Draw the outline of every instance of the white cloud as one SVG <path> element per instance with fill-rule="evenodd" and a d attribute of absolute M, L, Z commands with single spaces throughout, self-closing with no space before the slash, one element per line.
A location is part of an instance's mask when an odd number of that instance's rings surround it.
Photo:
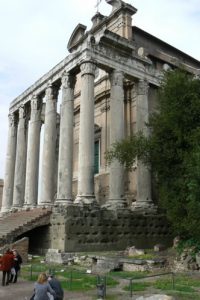
<path fill-rule="evenodd" d="M 0 56 L 0 118 L 1 122 L 0 131 L 0 178 L 4 176 L 4 164 L 6 152 L 7 128 L 7 119 L 9 103 L 34 82 L 67 55 L 67 42 L 73 30 L 78 23 L 87 24 L 88 30 L 91 25 L 91 19 L 95 12 L 96 0 L 75 0 L 71 1 L 63 0 L 28 0 L 0 0 L 0 35 L 1 39 Z M 161 0 L 126 0 L 139 10 L 133 18 L 133 24 L 143 29 L 196 58 L 200 59 L 200 48 L 198 39 L 200 24 L 200 4 L 199 0 L 175 0 L 171 1 Z M 105 0 L 102 0 L 99 9 L 102 14 L 108 15 L 112 8 L 107 4 Z"/>

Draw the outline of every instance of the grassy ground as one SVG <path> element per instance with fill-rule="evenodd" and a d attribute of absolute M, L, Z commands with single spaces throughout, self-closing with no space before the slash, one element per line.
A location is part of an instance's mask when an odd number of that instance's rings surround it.
<path fill-rule="evenodd" d="M 132 288 L 133 295 L 140 295 L 158 293 L 172 295 L 179 300 L 200 300 L 200 276 L 197 274 L 175 274 L 174 279 L 174 285 L 172 280 L 172 276 L 168 275 L 159 277 L 152 277 L 144 278 L 152 274 L 148 272 L 109 272 L 103 276 L 101 275 L 87 273 L 86 269 L 79 266 L 71 266 L 49 265 L 43 262 L 42 257 L 36 257 L 31 262 L 31 264 L 23 265 L 21 272 L 21 276 L 26 279 L 33 281 L 36 281 L 39 273 L 44 272 L 53 272 L 57 278 L 61 281 L 62 286 L 65 290 L 72 291 L 80 291 L 83 293 L 88 293 L 89 291 L 96 290 L 97 283 L 102 283 L 106 285 L 106 300 L 124 299 L 119 297 L 119 294 L 129 296 Z M 132 286 L 130 280 L 132 278 Z"/>

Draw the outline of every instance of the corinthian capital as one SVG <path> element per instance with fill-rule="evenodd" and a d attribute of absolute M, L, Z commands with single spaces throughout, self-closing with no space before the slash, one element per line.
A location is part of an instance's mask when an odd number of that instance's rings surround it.
<path fill-rule="evenodd" d="M 15 127 L 16 125 L 16 118 L 14 114 L 15 113 L 10 113 L 8 116 L 9 123 L 9 127 Z"/>
<path fill-rule="evenodd" d="M 38 97 L 35 95 L 34 94 L 31 100 L 31 110 L 33 111 L 34 110 L 38 110 L 38 105 L 39 107 L 38 102 Z"/>
<path fill-rule="evenodd" d="M 123 86 L 123 82 L 124 76 L 123 72 L 119 70 L 112 70 L 114 71 L 110 74 L 110 78 L 111 86 L 121 86 L 121 87 Z"/>
<path fill-rule="evenodd" d="M 23 107 L 22 105 L 19 109 L 19 119 L 23 119 L 25 115 L 24 105 Z"/>
<path fill-rule="evenodd" d="M 138 85 L 138 95 L 147 95 L 148 93 L 149 85 L 147 81 L 145 80 L 139 80 Z"/>
<path fill-rule="evenodd" d="M 96 67 L 94 63 L 89 61 L 85 61 L 87 62 L 83 62 L 80 67 L 81 71 L 81 76 L 86 75 L 84 74 L 89 74 L 95 76 L 95 71 Z"/>
<path fill-rule="evenodd" d="M 76 83 L 76 79 L 75 75 L 72 75 L 68 72 L 64 71 L 62 78 L 62 87 L 63 89 L 67 89 L 69 88 L 74 89 L 75 83 Z"/>
<path fill-rule="evenodd" d="M 47 87 L 45 95 L 46 95 L 46 101 L 55 101 L 53 102 L 57 101 L 58 94 L 58 90 L 59 91 L 57 87 L 52 87 L 54 86 L 50 83 L 52 82 L 49 82 Z"/>

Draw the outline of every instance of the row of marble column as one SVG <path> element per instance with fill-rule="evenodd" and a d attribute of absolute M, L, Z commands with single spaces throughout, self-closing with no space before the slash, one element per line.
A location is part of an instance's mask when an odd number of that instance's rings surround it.
<path fill-rule="evenodd" d="M 27 132 L 26 125 L 24 107 L 19 107 L 19 119 L 17 128 L 13 114 L 9 115 L 9 124 L 8 143 L 2 207 L 2 212 L 6 212 L 13 208 L 34 207 L 38 205 L 46 206 L 53 205 L 55 193 L 54 187 L 56 152 L 55 153 L 56 143 L 57 101 L 58 93 L 58 89 L 49 84 L 46 90 L 46 98 L 45 115 L 44 134 L 41 176 L 41 195 L 38 203 L 38 187 L 39 165 L 41 118 L 41 104 L 37 96 L 33 96 L 31 103 L 31 112 Z M 80 65 L 81 73 L 80 123 L 79 132 L 78 184 L 77 196 L 75 200 L 75 204 L 87 204 L 96 203 L 94 191 L 94 88 L 95 64 L 90 61 L 85 61 Z M 73 155 L 73 135 L 74 113 L 74 96 L 75 76 L 64 71 L 62 79 L 62 99 L 60 119 L 60 132 L 57 189 L 57 193 L 56 204 L 72 204 Z M 124 76 L 122 72 L 114 69 L 110 75 L 111 88 L 110 105 L 110 142 L 111 144 L 124 138 L 124 93 L 123 86 Z M 110 165 L 109 188 L 109 199 L 107 204 L 114 207 L 124 207 L 126 203 L 124 196 L 124 173 L 123 168 L 116 160 Z M 138 98 L 139 103 L 137 112 L 138 116 L 138 130 L 143 129 L 144 125 L 147 120 L 143 113 L 148 111 L 148 101 L 147 92 L 143 89 Z M 139 166 L 142 178 L 148 186 L 143 194 L 144 185 L 138 184 L 140 199 L 145 202 L 150 200 L 151 196 L 150 193 L 149 174 L 143 166 Z M 147 83 L 142 81 L 143 86 Z"/>

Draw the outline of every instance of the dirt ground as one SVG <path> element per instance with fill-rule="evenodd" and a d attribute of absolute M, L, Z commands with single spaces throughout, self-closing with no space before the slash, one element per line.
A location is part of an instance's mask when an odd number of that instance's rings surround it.
<path fill-rule="evenodd" d="M 2 279 L 2 272 L 0 272 L 0 300 L 29 300 L 33 292 L 33 287 L 34 283 L 32 282 L 25 281 L 21 278 L 19 276 L 19 279 L 17 283 L 11 283 L 7 286 L 3 286 L 1 285 Z M 98 299 L 96 292 L 96 290 L 92 290 L 94 291 L 89 291 L 84 293 L 84 294 L 80 292 L 73 292 L 65 291 L 64 298 L 64 300 L 91 300 Z M 120 294 L 120 290 L 117 297 L 120 300 L 128 300 L 132 299 L 132 300 L 136 299 L 136 296 L 130 297 L 130 294 L 126 292 L 122 294 Z M 109 291 L 109 295 L 116 293 L 116 289 L 114 292 L 111 288 Z"/>
<path fill-rule="evenodd" d="M 3 286 L 1 285 L 2 279 L 2 272 L 0 272 L 0 299 L 3 300 L 29 300 L 33 292 L 33 287 L 34 283 L 32 282 L 25 281 L 20 278 L 19 279 L 17 283 L 11 283 L 7 286 Z M 64 299 L 67 300 L 75 299 L 82 300 L 90 300 L 95 299 L 95 293 L 92 295 L 84 295 L 80 293 L 74 292 L 66 292 L 65 290 L 65 294 Z"/>

